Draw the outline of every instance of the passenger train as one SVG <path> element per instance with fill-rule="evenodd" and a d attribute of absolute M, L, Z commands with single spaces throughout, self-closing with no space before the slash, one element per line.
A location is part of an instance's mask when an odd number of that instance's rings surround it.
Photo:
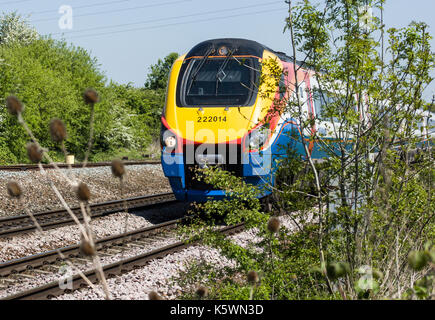
<path fill-rule="evenodd" d="M 298 80 L 304 113 L 314 118 L 321 113 L 322 101 L 307 94 L 317 87 L 313 71 L 296 62 L 297 66 L 296 80 L 292 58 L 254 41 L 242 39 L 215 39 L 199 43 L 186 54 L 181 56 L 174 62 L 169 77 L 165 104 L 161 119 L 162 168 L 177 199 L 183 201 L 205 201 L 209 199 L 221 199 L 225 197 L 225 192 L 195 179 L 195 168 L 211 165 L 218 165 L 243 179 L 248 183 L 261 187 L 264 196 L 272 192 L 269 186 L 274 185 L 276 160 L 284 155 L 285 151 L 281 146 L 289 146 L 300 154 L 306 154 L 301 139 L 291 137 L 303 134 L 313 159 L 323 158 L 325 153 L 319 144 L 309 137 L 317 133 L 328 133 L 332 123 L 325 121 L 317 121 L 305 132 L 301 132 L 297 120 L 288 115 L 283 115 L 273 106 L 276 99 L 290 93 L 281 89 L 281 84 L 288 88 Z M 280 83 L 264 94 L 260 94 L 259 86 L 261 74 L 261 63 L 272 58 L 283 71 Z"/>

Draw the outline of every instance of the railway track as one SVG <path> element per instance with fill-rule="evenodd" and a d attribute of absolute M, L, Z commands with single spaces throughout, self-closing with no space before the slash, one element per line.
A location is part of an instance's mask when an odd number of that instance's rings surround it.
<path fill-rule="evenodd" d="M 97 246 L 100 257 L 119 255 L 123 248 L 126 252 L 129 247 L 138 247 L 143 248 L 146 252 L 103 265 L 103 271 L 107 277 L 112 277 L 142 266 L 154 259 L 161 258 L 171 253 L 177 252 L 195 243 L 187 244 L 176 239 L 175 232 L 175 228 L 185 219 L 178 219 L 147 228 L 137 230 L 124 234 L 103 239 L 97 241 Z M 58 272 L 61 267 L 62 261 L 58 256 L 55 250 L 16 260 L 9 261 L 0 265 L 0 287 L 6 288 L 20 280 L 20 278 L 29 279 L 35 278 L 39 274 L 51 273 L 55 275 L 59 278 Z M 71 281 L 69 289 L 62 289 L 59 284 L 59 279 L 41 286 L 20 292 L 3 298 L 5 300 L 32 299 L 47 299 L 64 293 L 73 291 L 79 288 L 87 285 L 78 273 L 70 277 Z M 80 256 L 80 250 L 78 245 L 61 248 L 60 251 L 74 262 L 84 264 L 90 267 L 90 262 L 85 258 Z M 152 246 L 152 242 L 156 240 L 160 242 L 163 236 L 165 240 L 169 237 L 175 238 L 172 243 L 150 250 L 146 250 L 147 247 Z M 220 232 L 227 234 L 232 234 L 238 232 L 243 229 L 243 224 L 237 224 L 239 225 L 223 227 Z M 96 270 L 87 268 L 89 269 L 83 272 L 89 280 L 95 283 L 97 280 Z"/>
<path fill-rule="evenodd" d="M 96 241 L 96 247 L 101 259 L 115 257 L 123 252 L 127 253 L 130 247 L 145 249 L 153 247 L 156 242 L 176 236 L 174 230 L 182 221 L 182 219 L 177 219 L 149 227 L 136 230 L 125 233 L 104 238 Z M 32 279 L 37 279 L 38 275 L 52 275 L 58 278 L 62 276 L 59 272 L 64 264 L 64 260 L 59 257 L 57 250 L 53 250 L 18 259 L 8 261 L 0 264 L 0 289 L 4 289 Z M 81 255 L 80 250 L 80 246 L 76 244 L 57 249 L 73 263 L 81 269 L 92 269 L 92 264 L 91 260 Z M 58 281 L 55 281 L 57 287 L 59 287 Z"/>
<path fill-rule="evenodd" d="M 161 194 L 142 196 L 93 204 L 90 205 L 93 218 L 110 214 L 124 209 L 124 202 L 128 209 L 135 209 L 159 204 L 169 204 L 176 201 L 173 193 L 161 193 Z M 16 216 L 0 218 L 0 238 L 9 237 L 15 235 L 31 232 L 37 229 L 30 217 L 26 215 L 18 215 Z M 35 218 L 44 230 L 45 230 L 75 223 L 73 220 L 65 209 L 61 209 L 33 214 Z M 82 215 L 80 207 L 70 208 L 77 216 L 82 221 Z"/>
<path fill-rule="evenodd" d="M 20 164 L 18 165 L 0 165 L 0 171 L 20 171 L 35 170 L 39 170 L 38 164 Z M 160 164 L 161 162 L 157 160 L 137 161 L 131 161 L 125 160 L 127 161 L 123 161 L 124 165 L 137 165 L 156 164 Z M 98 167 L 111 166 L 111 162 L 100 162 L 96 163 L 89 163 L 85 166 L 88 168 L 91 167 Z M 84 165 L 81 163 L 76 163 L 71 165 L 72 168 L 80 168 Z M 68 168 L 68 165 L 64 163 L 55 163 L 60 168 Z M 43 164 L 42 166 L 46 169 L 53 169 L 53 166 L 49 164 Z"/>

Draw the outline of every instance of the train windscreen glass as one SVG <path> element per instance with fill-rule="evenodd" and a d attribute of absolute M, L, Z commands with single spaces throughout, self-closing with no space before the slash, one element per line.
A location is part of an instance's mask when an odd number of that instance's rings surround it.
<path fill-rule="evenodd" d="M 256 61 L 251 58 L 242 58 L 225 57 L 221 58 L 207 58 L 192 59 L 186 69 L 183 81 L 183 87 L 181 95 L 182 104 L 186 106 L 241 106 L 253 104 L 252 98 L 255 94 L 255 84 L 257 80 L 257 68 Z M 206 59 L 206 61 L 201 60 Z"/>

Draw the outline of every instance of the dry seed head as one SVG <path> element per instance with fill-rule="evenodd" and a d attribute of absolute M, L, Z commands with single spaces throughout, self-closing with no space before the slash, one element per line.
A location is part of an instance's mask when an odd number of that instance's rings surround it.
<path fill-rule="evenodd" d="M 82 237 L 82 239 L 80 245 L 80 252 L 85 256 L 95 256 L 96 254 L 95 246 L 90 243 L 91 242 L 87 240 Z"/>
<path fill-rule="evenodd" d="M 429 257 L 424 252 L 418 251 L 411 251 L 409 255 L 408 256 L 408 260 L 409 264 L 414 270 L 419 271 L 423 269 L 427 264 L 429 260 Z"/>
<path fill-rule="evenodd" d="M 275 217 L 271 217 L 268 222 L 268 223 L 267 227 L 270 232 L 274 233 L 278 232 L 280 227 L 280 223 L 279 219 Z"/>
<path fill-rule="evenodd" d="M 94 104 L 98 102 L 99 102 L 99 97 L 97 92 L 93 89 L 87 89 L 84 93 L 84 100 L 86 104 Z"/>
<path fill-rule="evenodd" d="M 157 292 L 153 291 L 152 291 L 148 294 L 149 300 L 163 300 L 163 299 Z"/>
<path fill-rule="evenodd" d="M 66 137 L 66 128 L 64 123 L 60 119 L 56 118 L 55 118 L 50 121 L 50 133 L 53 140 L 53 141 L 58 142 L 62 142 Z"/>
<path fill-rule="evenodd" d="M 21 196 L 22 192 L 20 187 L 18 183 L 14 181 L 12 181 L 7 183 L 7 189 L 9 196 L 13 197 L 18 198 Z"/>
<path fill-rule="evenodd" d="M 328 263 L 326 267 L 327 276 L 332 280 L 336 280 L 344 276 L 350 272 L 350 269 L 348 264 L 344 262 L 337 262 L 335 263 Z"/>
<path fill-rule="evenodd" d="M 125 169 L 124 165 L 122 161 L 118 159 L 116 159 L 112 161 L 112 171 L 113 175 L 119 178 L 121 178 L 125 173 Z"/>
<path fill-rule="evenodd" d="M 338 278 L 337 275 L 336 264 L 327 264 L 326 269 L 327 276 L 331 279 L 334 280 Z"/>
<path fill-rule="evenodd" d="M 204 298 L 208 294 L 208 290 L 205 286 L 201 286 L 197 288 L 196 293 L 200 298 Z"/>
<path fill-rule="evenodd" d="M 38 163 L 42 160 L 43 152 L 38 146 L 37 144 L 33 143 L 28 143 L 26 149 L 27 147 L 27 153 L 30 160 L 34 163 Z"/>
<path fill-rule="evenodd" d="M 10 113 L 13 115 L 17 115 L 21 113 L 24 109 L 24 107 L 20 100 L 16 97 L 11 95 L 6 98 L 6 105 L 9 112 Z"/>
<path fill-rule="evenodd" d="M 377 280 L 381 279 L 383 278 L 383 274 L 382 271 L 381 271 L 377 269 L 373 269 L 372 273 L 374 278 Z"/>
<path fill-rule="evenodd" d="M 258 282 L 259 282 L 259 277 L 257 272 L 255 271 L 249 271 L 247 275 L 247 279 L 249 283 L 254 284 Z"/>
<path fill-rule="evenodd" d="M 336 265 L 335 270 L 336 268 L 336 273 L 337 277 L 342 277 L 349 273 L 350 271 L 350 269 L 348 263 L 342 262 L 337 262 Z"/>
<path fill-rule="evenodd" d="M 77 197 L 82 201 L 89 201 L 90 197 L 91 196 L 90 191 L 88 187 L 85 183 L 81 182 L 80 183 L 77 188 Z"/>

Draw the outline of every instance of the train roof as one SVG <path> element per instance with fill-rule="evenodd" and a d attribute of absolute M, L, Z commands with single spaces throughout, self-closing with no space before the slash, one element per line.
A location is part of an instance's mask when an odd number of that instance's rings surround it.
<path fill-rule="evenodd" d="M 237 38 L 221 38 L 219 39 L 213 39 L 204 41 L 198 44 L 190 50 L 186 56 L 186 58 L 194 56 L 204 56 L 207 52 L 210 47 L 217 48 L 224 46 L 231 50 L 237 49 L 237 55 L 251 55 L 259 57 L 263 56 L 263 51 L 267 50 L 273 53 L 278 56 L 280 60 L 288 62 L 292 62 L 295 60 L 284 53 L 285 52 L 276 51 L 264 45 L 252 40 Z M 302 65 L 306 63 L 300 61 L 296 61 L 296 65 Z"/>

